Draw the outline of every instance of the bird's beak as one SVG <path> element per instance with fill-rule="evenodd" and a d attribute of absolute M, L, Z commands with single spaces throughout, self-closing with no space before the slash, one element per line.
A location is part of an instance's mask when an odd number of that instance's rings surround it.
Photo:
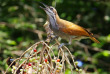
<path fill-rule="evenodd" d="M 49 10 L 49 6 L 41 2 L 40 2 L 44 7 L 40 6 L 41 9 L 43 9 L 44 11 Z M 45 8 L 44 7 L 45 7 Z"/>
<path fill-rule="evenodd" d="M 44 10 L 48 16 L 53 15 L 54 15 L 54 12 L 49 8 L 51 7 L 41 2 L 40 3 L 45 7 L 40 6 L 40 8 Z"/>

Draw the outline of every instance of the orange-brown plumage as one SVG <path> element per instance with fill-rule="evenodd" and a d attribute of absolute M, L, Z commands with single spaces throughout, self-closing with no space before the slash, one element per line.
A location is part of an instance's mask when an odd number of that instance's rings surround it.
<path fill-rule="evenodd" d="M 85 36 L 90 37 L 90 39 L 97 43 L 101 43 L 99 41 L 94 38 L 92 33 L 88 31 L 84 28 L 80 26 L 65 20 L 61 19 L 58 19 L 60 20 L 56 22 L 59 24 L 59 30 L 69 35 L 78 36 Z"/>
<path fill-rule="evenodd" d="M 89 33 L 83 28 L 75 24 L 65 20 L 60 19 L 60 22 L 58 22 L 60 30 L 64 32 L 65 33 L 69 34 L 69 35 L 82 36 L 89 36 Z"/>

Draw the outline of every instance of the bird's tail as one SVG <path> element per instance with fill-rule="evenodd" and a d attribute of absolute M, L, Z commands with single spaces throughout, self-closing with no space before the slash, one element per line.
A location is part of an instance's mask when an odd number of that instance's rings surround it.
<path fill-rule="evenodd" d="M 97 39 L 92 36 L 90 36 L 90 39 L 97 43 L 101 43 L 97 40 L 95 40 Z"/>

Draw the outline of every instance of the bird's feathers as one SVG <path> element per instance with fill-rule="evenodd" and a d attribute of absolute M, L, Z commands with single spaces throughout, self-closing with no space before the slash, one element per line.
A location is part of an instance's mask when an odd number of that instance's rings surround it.
<path fill-rule="evenodd" d="M 90 37 L 90 39 L 97 43 L 101 43 L 99 41 L 94 38 L 92 33 L 88 31 L 84 28 L 80 26 L 65 20 L 59 19 L 61 20 L 57 22 L 59 25 L 60 32 L 61 31 L 69 35 L 76 36 L 83 36 Z"/>
<path fill-rule="evenodd" d="M 90 36 L 90 39 L 97 43 L 101 43 L 97 40 L 92 36 Z"/>
<path fill-rule="evenodd" d="M 65 20 L 62 20 L 61 18 L 60 22 L 58 22 L 60 30 L 67 34 L 71 35 L 80 36 L 88 36 L 92 34 L 93 33 L 88 32 L 87 30 L 80 26 Z"/>

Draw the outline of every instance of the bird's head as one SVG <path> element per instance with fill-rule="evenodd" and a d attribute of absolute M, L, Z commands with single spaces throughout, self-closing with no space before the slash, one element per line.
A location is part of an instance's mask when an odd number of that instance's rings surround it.
<path fill-rule="evenodd" d="M 53 7 L 52 6 L 49 6 L 43 3 L 40 3 L 44 5 L 44 7 L 40 6 L 40 8 L 42 8 L 47 13 L 48 16 L 55 16 L 57 13 L 56 9 Z M 45 8 L 44 8 L 45 7 Z"/>

